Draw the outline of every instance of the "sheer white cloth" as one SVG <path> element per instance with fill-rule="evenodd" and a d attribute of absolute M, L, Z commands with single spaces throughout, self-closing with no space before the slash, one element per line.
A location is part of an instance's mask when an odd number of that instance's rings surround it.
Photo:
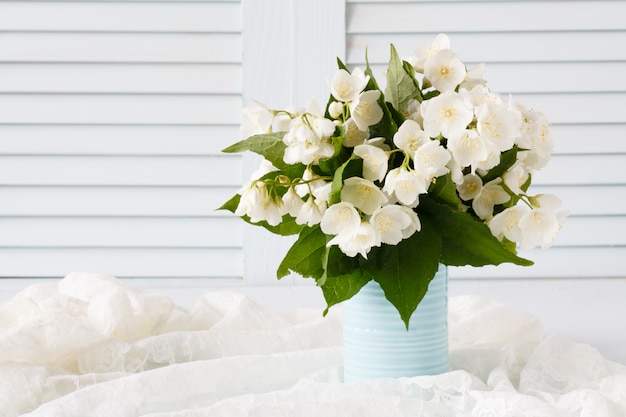
<path fill-rule="evenodd" d="M 517 312 L 501 304 L 471 296 L 450 298 L 450 328 L 451 372 L 437 376 L 342 383 L 341 317 L 339 307 L 324 319 L 319 311 L 296 311 L 284 315 L 269 311 L 235 293 L 207 292 L 192 311 L 184 311 L 164 295 L 146 294 L 112 277 L 94 274 L 71 274 L 54 284 L 33 285 L 0 305 L 0 416 L 101 417 L 299 416 L 481 416 L 541 416 L 626 417 L 626 366 L 606 360 L 594 348 L 560 337 L 543 337 L 540 321 L 527 313 Z"/>

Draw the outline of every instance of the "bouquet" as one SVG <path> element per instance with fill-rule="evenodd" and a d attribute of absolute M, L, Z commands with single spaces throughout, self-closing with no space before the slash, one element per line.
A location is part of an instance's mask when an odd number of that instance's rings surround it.
<path fill-rule="evenodd" d="M 244 110 L 243 133 L 247 138 L 223 150 L 227 153 L 253 151 L 264 158 L 258 171 L 221 209 L 229 210 L 246 221 L 280 235 L 298 235 L 277 269 L 278 279 L 292 272 L 315 279 L 329 307 L 352 297 L 372 279 L 378 282 L 406 325 L 424 295 L 440 264 L 455 266 L 497 265 L 506 262 L 526 266 L 533 263 L 517 255 L 517 248 L 549 247 L 567 215 L 559 209 L 561 202 L 555 195 L 532 195 L 528 193 L 534 173 L 546 165 L 553 147 L 548 120 L 542 113 L 515 103 L 489 90 L 483 76 L 484 64 L 468 69 L 450 48 L 447 35 L 439 35 L 431 45 L 417 48 L 416 55 L 403 61 L 392 44 L 384 91 L 379 86 L 366 58 L 366 67 L 349 70 L 338 58 L 338 70 L 330 82 L 330 96 L 324 109 L 315 99 L 303 109 L 274 110 L 258 103 Z"/>

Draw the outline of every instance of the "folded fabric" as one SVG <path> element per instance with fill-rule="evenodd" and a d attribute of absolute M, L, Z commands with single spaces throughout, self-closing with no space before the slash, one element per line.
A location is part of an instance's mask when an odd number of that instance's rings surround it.
<path fill-rule="evenodd" d="M 190 311 L 175 305 L 166 295 L 143 292 L 109 276 L 94 274 L 71 274 L 56 283 L 31 286 L 0 305 L 0 409 L 3 416 L 125 417 L 204 416 L 405 416 L 426 415 L 449 416 L 541 416 L 626 417 L 626 366 L 606 360 L 596 349 L 558 336 L 544 337 L 540 321 L 533 316 L 498 303 L 472 296 L 452 297 L 449 302 L 450 372 L 436 376 L 378 380 L 350 383 L 342 383 L 341 308 L 333 309 L 326 318 L 318 311 L 294 311 L 277 314 L 234 292 L 207 292 Z"/>

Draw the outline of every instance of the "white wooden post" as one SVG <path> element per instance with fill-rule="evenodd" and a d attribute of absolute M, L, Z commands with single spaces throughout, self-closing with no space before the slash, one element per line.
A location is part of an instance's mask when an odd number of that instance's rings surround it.
<path fill-rule="evenodd" d="M 336 69 L 335 57 L 345 58 L 345 5 L 344 0 L 242 0 L 243 22 L 243 92 L 244 106 L 253 99 L 274 108 L 284 108 L 292 105 L 304 106 L 309 98 L 316 97 L 324 105 L 328 97 L 328 82 Z M 282 258 L 292 243 L 293 239 L 273 235 L 262 228 L 247 225 L 244 231 L 244 281 L 246 285 L 270 285 L 277 284 L 275 271 Z M 245 154 L 244 159 L 244 178 L 248 178 L 257 167 L 259 160 L 258 156 Z M 294 281 L 283 279 L 284 283 L 290 284 Z"/>

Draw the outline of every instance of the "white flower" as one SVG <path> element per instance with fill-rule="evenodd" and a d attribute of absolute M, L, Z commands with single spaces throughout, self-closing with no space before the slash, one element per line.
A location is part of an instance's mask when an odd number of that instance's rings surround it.
<path fill-rule="evenodd" d="M 343 69 L 338 70 L 331 81 L 330 86 L 331 93 L 334 98 L 342 102 L 351 102 L 356 99 L 366 86 L 369 80 L 369 76 L 366 76 L 360 68 L 356 68 L 350 73 Z"/>
<path fill-rule="evenodd" d="M 465 66 L 456 53 L 449 49 L 443 49 L 429 59 L 425 61 L 424 68 L 424 76 L 429 80 L 433 87 L 441 92 L 452 91 L 466 78 L 466 70 Z"/>
<path fill-rule="evenodd" d="M 377 101 L 381 93 L 379 90 L 370 90 L 362 93 L 350 104 L 350 110 L 352 118 L 360 130 L 367 130 L 368 127 L 377 124 L 382 118 L 383 112 Z"/>
<path fill-rule="evenodd" d="M 316 189 L 326 186 L 327 182 L 314 173 L 310 168 L 306 168 L 302 176 L 302 179 L 304 183 L 296 185 L 295 188 L 299 196 L 304 197 L 312 192 L 314 193 Z"/>
<path fill-rule="evenodd" d="M 474 197 L 472 201 L 472 208 L 479 218 L 483 220 L 490 219 L 493 215 L 494 205 L 502 204 L 510 200 L 509 194 L 504 190 L 500 184 L 501 180 L 500 178 L 496 178 L 483 186 L 478 196 Z"/>
<path fill-rule="evenodd" d="M 331 136 L 335 130 L 335 124 L 331 120 L 324 118 L 324 111 L 321 105 L 317 99 L 311 99 L 307 104 L 306 113 L 299 119 L 301 123 L 305 123 L 309 125 L 320 138 L 326 138 Z M 306 121 L 302 118 L 305 117 Z"/>
<path fill-rule="evenodd" d="M 526 183 L 529 177 L 529 172 L 522 163 L 516 162 L 513 166 L 506 171 L 502 176 L 504 182 L 507 187 L 513 192 L 518 195 L 524 194 L 524 191 L 521 189 L 522 185 Z"/>
<path fill-rule="evenodd" d="M 350 257 L 354 257 L 358 254 L 360 254 L 367 259 L 367 255 L 376 242 L 376 233 L 372 225 L 368 222 L 361 222 L 361 223 L 356 233 L 352 235 L 342 234 L 337 235 L 327 243 L 327 246 L 338 245 L 339 249 L 345 254 Z"/>
<path fill-rule="evenodd" d="M 518 144 L 521 148 L 526 149 L 538 148 L 551 153 L 553 149 L 553 143 L 550 134 L 550 127 L 549 122 L 544 113 L 526 108 L 523 104 L 519 104 L 516 106 L 522 115 L 521 136 L 518 141 Z"/>
<path fill-rule="evenodd" d="M 415 170 L 417 171 L 430 182 L 434 178 L 444 175 L 449 172 L 447 164 L 451 158 L 450 152 L 441 145 L 439 141 L 431 140 L 418 148 L 414 155 Z"/>
<path fill-rule="evenodd" d="M 344 185 L 341 191 L 341 200 L 350 203 L 367 215 L 371 214 L 385 203 L 387 199 L 383 192 L 372 182 L 359 177 L 351 177 L 344 180 Z"/>
<path fill-rule="evenodd" d="M 335 130 L 335 124 L 330 120 L 323 117 L 323 112 L 317 100 L 310 100 L 305 113 L 292 120 L 289 131 L 283 136 L 283 141 L 287 147 L 285 150 L 283 158 L 286 163 L 291 164 L 301 163 L 307 165 L 318 162 L 319 159 L 331 157 L 334 153 L 334 147 L 330 138 Z"/>
<path fill-rule="evenodd" d="M 271 172 L 278 171 L 278 170 L 271 162 L 264 158 L 260 163 L 259 167 L 252 173 L 250 179 L 253 180 L 258 179 Z"/>
<path fill-rule="evenodd" d="M 297 117 L 301 113 L 296 109 L 290 109 L 283 112 L 277 112 L 274 118 L 273 122 L 272 131 L 275 132 L 284 132 L 288 131 L 292 123 L 293 118 Z"/>
<path fill-rule="evenodd" d="M 457 135 L 465 130 L 474 117 L 471 103 L 458 93 L 450 91 L 448 91 L 422 103 L 420 108 L 423 116 L 423 130 L 431 137 L 438 137 L 440 134 L 447 138 Z"/>
<path fill-rule="evenodd" d="M 416 232 L 421 230 L 421 224 L 417 214 L 414 210 L 408 207 L 404 206 L 398 206 L 406 213 L 410 220 L 410 224 L 406 228 L 402 230 L 403 238 L 406 239 L 413 235 Z"/>
<path fill-rule="evenodd" d="M 555 210 L 549 209 L 537 208 L 529 211 L 520 218 L 519 223 L 522 234 L 520 245 L 523 250 L 528 250 L 540 245 L 544 249 L 550 247 L 561 226 Z"/>
<path fill-rule="evenodd" d="M 482 180 L 478 175 L 472 174 L 468 174 L 463 177 L 463 182 L 457 186 L 458 193 L 461 199 L 467 201 L 471 200 L 477 197 L 481 194 L 483 185 Z"/>
<path fill-rule="evenodd" d="M 533 210 L 529 210 L 520 218 L 519 223 L 522 234 L 520 244 L 521 248 L 525 250 L 534 248 L 539 245 L 544 249 L 550 247 L 556 235 L 560 230 L 568 215 L 567 211 L 559 210 L 561 206 L 561 200 L 556 196 L 552 194 L 540 194 L 529 199 L 533 206 Z"/>
<path fill-rule="evenodd" d="M 304 203 L 303 199 L 297 194 L 295 187 L 289 187 L 288 191 L 283 195 L 282 199 L 283 203 L 282 205 L 282 209 L 283 215 L 287 213 L 293 217 L 297 217 Z"/>
<path fill-rule="evenodd" d="M 407 118 L 400 126 L 398 130 L 394 135 L 393 140 L 394 144 L 400 149 L 412 155 L 413 155 L 418 148 L 425 143 L 430 141 L 430 139 L 421 128 L 419 124 L 413 120 Z"/>
<path fill-rule="evenodd" d="M 421 105 L 419 101 L 414 99 L 410 99 L 408 103 L 406 113 L 407 119 L 410 119 L 416 122 L 421 126 L 423 122 L 423 120 L 420 109 L 420 105 Z"/>
<path fill-rule="evenodd" d="M 497 145 L 491 141 L 485 141 L 487 149 L 487 157 L 473 165 L 478 171 L 485 172 L 498 165 L 500 162 L 501 153 L 498 149 Z"/>
<path fill-rule="evenodd" d="M 455 159 L 453 154 L 447 165 L 448 170 L 451 174 L 451 178 L 453 182 L 457 185 L 463 184 L 463 178 L 464 174 L 463 173 L 462 167 Z"/>
<path fill-rule="evenodd" d="M 402 207 L 398 205 L 387 205 L 377 209 L 372 215 L 369 220 L 376 233 L 376 247 L 383 243 L 393 245 L 398 244 L 404 237 L 403 231 L 412 226 L 412 219 Z"/>
<path fill-rule="evenodd" d="M 329 207 L 325 212 L 320 223 L 321 230 L 328 235 L 337 235 L 342 234 L 345 236 L 351 236 L 356 234 L 361 223 L 361 218 L 357 210 L 353 204 L 348 202 L 340 202 Z"/>
<path fill-rule="evenodd" d="M 535 207 L 555 210 L 561 207 L 562 203 L 561 199 L 557 196 L 553 194 L 538 194 L 530 199 L 531 202 L 534 208 Z"/>
<path fill-rule="evenodd" d="M 305 124 L 298 124 L 283 136 L 283 141 L 287 146 L 284 153 L 283 159 L 288 164 L 294 164 L 301 163 L 307 165 L 318 162 L 322 158 L 330 158 L 334 153 L 334 147 L 328 137 L 320 137 L 312 128 Z"/>
<path fill-rule="evenodd" d="M 384 137 L 375 137 L 366 140 L 365 144 L 368 145 L 374 146 L 386 152 L 390 151 L 391 150 L 390 146 L 386 144 L 385 139 Z"/>
<path fill-rule="evenodd" d="M 301 225 L 306 224 L 310 227 L 320 223 L 322 217 L 326 210 L 326 202 L 319 205 L 317 203 L 313 197 L 309 197 L 303 205 L 298 213 L 295 220 L 297 224 Z"/>
<path fill-rule="evenodd" d="M 238 216 L 248 215 L 251 223 L 257 223 L 261 221 L 265 221 L 272 226 L 278 225 L 282 220 L 283 211 L 282 208 L 282 200 L 274 201 L 270 195 L 264 182 L 260 181 L 254 181 L 242 188 L 239 193 L 241 196 L 239 204 L 234 213 Z"/>
<path fill-rule="evenodd" d="M 502 241 L 505 236 L 510 242 L 520 242 L 522 238 L 522 230 L 519 223 L 522 216 L 528 212 L 529 208 L 524 205 L 520 205 L 508 208 L 507 208 L 493 217 L 488 223 L 488 225 L 493 235 Z"/>
<path fill-rule="evenodd" d="M 354 147 L 363 144 L 369 137 L 369 129 L 364 130 L 360 130 L 352 118 L 349 118 L 343 125 L 345 133 L 344 141 L 343 142 L 343 146 L 348 147 Z"/>
<path fill-rule="evenodd" d="M 262 104 L 255 101 L 252 106 L 243 109 L 243 121 L 240 128 L 242 134 L 245 138 L 258 134 L 270 133 L 272 124 L 274 117 L 274 112 Z"/>
<path fill-rule="evenodd" d="M 328 203 L 331 190 L 332 190 L 332 182 L 325 182 L 324 185 L 319 186 L 312 190 L 312 193 L 318 205 L 319 205 L 323 202 Z"/>
<path fill-rule="evenodd" d="M 401 203 L 410 207 L 414 207 L 418 205 L 419 201 L 419 195 L 427 192 L 429 181 L 419 172 L 414 170 L 410 170 L 406 167 L 402 166 L 392 170 L 387 175 L 383 189 L 386 194 L 394 197 Z"/>
<path fill-rule="evenodd" d="M 486 140 L 493 142 L 501 153 L 502 152 L 511 149 L 520 135 L 520 130 L 522 123 L 521 113 L 513 107 L 489 103 L 479 105 L 476 109 L 477 125 L 478 133 Z"/>
<path fill-rule="evenodd" d="M 450 152 L 455 160 L 463 167 L 473 166 L 487 158 L 488 154 L 488 149 L 486 144 L 482 137 L 473 129 L 467 129 L 461 134 L 448 138 L 447 148 Z"/>
<path fill-rule="evenodd" d="M 493 104 L 501 104 L 503 101 L 501 97 L 497 94 L 490 91 L 486 86 L 482 85 L 477 85 L 470 88 L 468 87 L 464 87 L 459 89 L 459 93 L 471 102 L 474 107 L 476 107 L 482 104 L 492 103 Z"/>
<path fill-rule="evenodd" d="M 550 133 L 550 128 L 548 120 L 543 113 L 527 109 L 521 105 L 516 106 L 522 113 L 522 120 L 521 135 L 517 142 L 521 149 L 525 149 L 524 153 L 519 153 L 518 155 L 528 169 L 532 171 L 541 169 L 549 162 L 554 145 Z"/>
<path fill-rule="evenodd" d="M 463 81 L 460 85 L 460 89 L 465 89 L 469 90 L 475 87 L 480 86 L 485 86 L 486 82 L 483 77 L 486 67 L 484 63 L 480 63 L 467 70 L 465 79 Z"/>
<path fill-rule="evenodd" d="M 430 45 L 422 45 L 418 46 L 415 50 L 415 57 L 412 63 L 415 70 L 420 73 L 423 73 L 425 64 L 427 60 L 435 55 L 441 50 L 450 48 L 450 44 L 449 39 L 446 34 L 439 34 L 435 39 Z"/>
<path fill-rule="evenodd" d="M 386 152 L 379 147 L 368 144 L 363 144 L 355 147 L 353 153 L 363 159 L 363 177 L 368 180 L 373 181 L 382 181 L 387 173 L 388 163 L 388 156 Z"/>

